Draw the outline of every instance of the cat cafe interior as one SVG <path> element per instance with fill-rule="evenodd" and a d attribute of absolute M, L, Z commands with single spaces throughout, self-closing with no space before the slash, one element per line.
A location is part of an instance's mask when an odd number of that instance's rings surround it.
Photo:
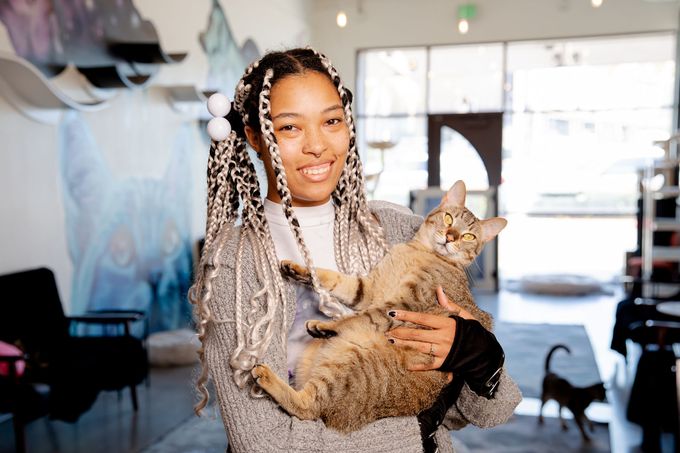
<path fill-rule="evenodd" d="M 467 270 L 476 303 L 495 318 L 494 333 L 505 350 L 505 367 L 524 395 L 508 423 L 485 429 L 469 426 L 451 433 L 456 452 L 680 452 L 676 358 L 680 358 L 680 195 L 678 35 L 680 0 L 262 0 L 256 3 L 239 0 L 13 0 L 0 2 L 0 342 L 0 452 L 222 452 L 229 445 L 221 417 L 212 400 L 201 418 L 194 416 L 198 340 L 187 296 L 205 232 L 206 166 L 209 150 L 207 96 L 217 91 L 231 97 L 246 65 L 268 51 L 310 45 L 329 56 L 354 95 L 353 110 L 368 199 L 387 200 L 425 216 L 457 179 L 466 182 L 468 207 L 478 218 L 505 217 L 508 225 Z M 549 370 L 569 383 L 545 395 L 546 357 L 551 349 Z"/>

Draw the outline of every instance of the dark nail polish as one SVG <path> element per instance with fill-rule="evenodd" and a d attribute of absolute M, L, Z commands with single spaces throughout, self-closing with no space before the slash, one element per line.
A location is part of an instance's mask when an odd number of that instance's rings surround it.
<path fill-rule="evenodd" d="M 390 317 L 395 317 L 396 315 L 396 311 L 392 310 L 391 310 L 387 312 Z"/>

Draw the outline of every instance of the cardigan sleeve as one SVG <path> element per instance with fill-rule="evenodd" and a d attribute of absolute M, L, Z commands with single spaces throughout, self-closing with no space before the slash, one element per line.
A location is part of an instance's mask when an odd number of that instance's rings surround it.
<path fill-rule="evenodd" d="M 481 428 L 488 428 L 505 423 L 509 420 L 522 398 L 521 393 L 517 385 L 503 368 L 499 381 L 498 387 L 493 398 L 489 399 L 478 395 L 464 384 L 457 400 L 447 413 L 442 424 L 450 430 L 457 430 L 470 423 Z"/>
<path fill-rule="evenodd" d="M 287 414 L 271 398 L 253 398 L 248 388 L 240 389 L 234 381 L 229 363 L 230 356 L 236 345 L 236 333 L 233 321 L 235 310 L 235 271 L 232 265 L 224 263 L 218 267 L 213 283 L 214 296 L 210 307 L 215 318 L 221 321 L 211 323 L 205 342 L 206 359 L 231 448 L 234 453 L 275 451 L 284 452 L 312 451 L 317 452 L 363 452 L 367 451 L 386 452 L 422 452 L 422 445 L 416 417 L 401 417 L 381 419 L 358 431 L 345 435 L 326 428 L 321 420 L 303 421 Z M 285 354 L 278 323 L 275 334 L 263 361 L 282 377 L 287 373 Z M 243 301 L 246 306 L 257 286 L 251 253 L 245 253 L 242 260 L 243 290 Z M 224 249 L 223 256 L 233 258 L 236 254 L 233 240 L 232 245 Z"/>

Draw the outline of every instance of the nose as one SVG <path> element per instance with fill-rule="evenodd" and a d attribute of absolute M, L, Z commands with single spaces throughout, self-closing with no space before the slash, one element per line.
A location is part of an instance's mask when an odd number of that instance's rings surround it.
<path fill-rule="evenodd" d="M 306 154 L 311 154 L 318 158 L 326 149 L 326 145 L 325 140 L 323 134 L 321 130 L 317 128 L 311 128 L 306 131 L 305 141 L 302 152 Z"/>

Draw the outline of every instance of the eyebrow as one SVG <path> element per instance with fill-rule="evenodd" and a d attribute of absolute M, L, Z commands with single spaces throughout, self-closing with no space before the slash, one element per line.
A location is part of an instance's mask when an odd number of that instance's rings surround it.
<path fill-rule="evenodd" d="M 300 113 L 284 112 L 279 114 L 272 118 L 272 120 L 275 120 L 281 118 L 295 118 L 303 116 Z M 337 104 L 324 109 L 321 113 L 323 114 L 336 110 L 343 110 L 342 106 L 338 104 Z"/>

